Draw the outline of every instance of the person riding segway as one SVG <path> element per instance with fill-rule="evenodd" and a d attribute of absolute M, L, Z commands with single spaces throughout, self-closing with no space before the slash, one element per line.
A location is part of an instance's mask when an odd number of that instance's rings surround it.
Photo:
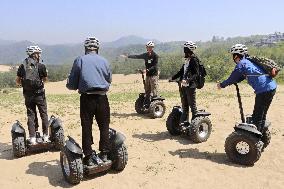
<path fill-rule="evenodd" d="M 64 177 L 69 183 L 77 184 L 83 179 L 83 173 L 87 174 L 87 175 L 105 171 L 111 168 L 120 171 L 124 169 L 127 163 L 127 150 L 124 142 L 125 138 L 124 135 L 109 128 L 110 120 L 110 109 L 107 95 L 112 79 L 112 75 L 109 63 L 102 57 L 98 55 L 99 46 L 100 44 L 98 39 L 94 37 L 88 37 L 85 41 L 84 45 L 85 49 L 85 54 L 75 59 L 72 69 L 67 82 L 66 87 L 71 90 L 77 90 L 81 94 L 80 99 L 80 114 L 82 130 L 82 148 L 78 145 L 73 138 L 69 137 L 64 148 L 62 150 L 60 154 L 60 161 Z M 92 149 L 93 139 L 92 132 L 93 118 L 95 117 L 97 123 L 100 131 L 100 136 L 99 147 L 100 153 L 98 154 Z"/>
<path fill-rule="evenodd" d="M 201 66 L 200 62 L 196 55 L 193 52 L 197 47 L 194 42 L 189 41 L 184 44 L 185 63 L 182 66 L 178 73 L 173 76 L 169 82 L 176 82 L 178 83 L 182 106 L 175 106 L 169 116 L 166 123 L 167 129 L 172 135 L 179 135 L 183 133 L 189 136 L 193 141 L 197 143 L 201 142 L 205 142 L 210 136 L 212 128 L 211 122 L 208 116 L 211 114 L 202 110 L 197 110 L 196 103 L 196 88 L 202 88 L 205 83 L 199 82 L 200 68 L 202 69 L 203 65 Z M 189 106 L 192 112 L 191 121 L 189 121 Z M 179 78 L 180 80 L 176 81 L 175 80 Z"/>
<path fill-rule="evenodd" d="M 246 120 L 243 115 L 238 87 L 237 88 L 239 102 L 241 111 L 242 119 L 242 123 L 235 126 L 235 130 L 226 140 L 225 146 L 225 150 L 229 158 L 233 161 L 241 164 L 248 165 L 252 165 L 259 159 L 262 149 L 269 144 L 268 133 L 268 123 L 266 120 L 266 115 L 274 96 L 276 91 L 277 85 L 271 76 L 267 74 L 262 68 L 257 65 L 253 63 L 247 58 L 248 54 L 248 50 L 246 46 L 241 44 L 237 44 L 231 47 L 230 52 L 232 55 L 233 59 L 236 64 L 235 68 L 227 80 L 217 84 L 218 89 L 224 88 L 232 84 L 238 83 L 246 79 L 249 85 L 253 88 L 256 95 L 254 108 L 252 116 L 248 116 Z"/>
<path fill-rule="evenodd" d="M 44 87 L 44 83 L 47 79 L 47 72 L 46 68 L 44 64 L 39 63 L 41 55 L 42 50 L 37 46 L 28 46 L 26 52 L 29 56 L 24 61 L 18 68 L 17 75 L 16 84 L 23 87 L 23 94 L 25 99 L 25 103 L 27 111 L 28 121 L 27 123 L 29 132 L 29 138 L 30 139 L 26 140 L 26 134 L 25 130 L 19 121 L 15 121 L 17 122 L 12 125 L 11 136 L 12 134 L 13 153 L 15 157 L 21 157 L 25 155 L 29 152 L 41 150 L 45 150 L 54 148 L 60 150 L 64 143 L 64 133 L 61 120 L 53 116 L 48 120 L 47 110 L 47 106 Z M 38 120 L 37 116 L 36 107 L 38 108 L 42 121 L 42 127 L 43 137 L 38 130 Z M 50 128 L 50 132 L 48 131 Z"/>
<path fill-rule="evenodd" d="M 153 41 L 148 41 L 146 44 L 146 49 L 147 51 L 148 52 L 137 55 L 121 55 L 124 57 L 134 59 L 143 59 L 145 62 L 145 68 L 147 69 L 142 72 L 146 72 L 145 89 L 145 93 L 146 95 L 144 105 L 145 108 L 148 109 L 150 105 L 151 97 L 156 97 L 158 94 L 158 82 L 159 78 L 158 67 L 158 55 L 154 52 L 153 48 L 154 50 L 155 45 Z"/>
<path fill-rule="evenodd" d="M 36 132 L 38 125 L 36 106 L 38 109 L 42 120 L 43 140 L 47 143 L 49 139 L 48 132 L 48 123 L 47 106 L 44 87 L 44 83 L 47 79 L 47 72 L 46 68 L 44 64 L 39 63 L 41 56 L 42 50 L 37 46 L 28 46 L 26 52 L 28 56 L 24 61 L 19 67 L 17 73 L 17 77 L 16 81 L 17 85 L 22 85 L 23 89 L 24 99 L 25 97 L 25 103 L 27 110 L 28 122 L 27 122 L 29 130 L 30 140 L 29 140 L 31 144 L 36 144 Z"/>

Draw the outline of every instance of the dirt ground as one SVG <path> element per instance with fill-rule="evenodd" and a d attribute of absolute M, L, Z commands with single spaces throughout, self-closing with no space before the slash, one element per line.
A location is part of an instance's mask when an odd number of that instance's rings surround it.
<path fill-rule="evenodd" d="M 10 71 L 11 66 L 4 65 L 0 65 L 0 72 L 6 72 Z"/>
<path fill-rule="evenodd" d="M 185 137 L 177 136 L 172 136 L 167 132 L 165 124 L 167 117 L 173 106 L 179 104 L 177 84 L 160 81 L 160 90 L 166 98 L 165 102 L 167 110 L 163 118 L 153 120 L 135 113 L 134 106 L 135 99 L 143 88 L 139 75 L 114 75 L 113 84 L 109 93 L 111 108 L 111 127 L 125 134 L 127 138 L 126 143 L 128 148 L 129 158 L 128 163 L 124 171 L 117 173 L 112 171 L 106 174 L 84 179 L 79 185 L 74 186 L 70 185 L 64 180 L 59 163 L 59 152 L 48 152 L 30 155 L 17 159 L 13 157 L 10 132 L 12 123 L 17 119 L 23 122 L 27 131 L 24 102 L 19 90 L 9 94 L 0 96 L 0 165 L 1 169 L 0 188 L 18 188 L 27 189 L 40 188 L 44 189 L 53 188 L 138 188 L 198 188 L 265 189 L 269 188 L 273 189 L 284 188 L 284 101 L 284 85 L 279 85 L 276 95 L 267 116 L 272 123 L 272 140 L 270 146 L 265 150 L 260 159 L 253 167 L 240 166 L 229 161 L 224 151 L 224 143 L 226 138 L 233 130 L 234 124 L 240 120 L 238 105 L 235 95 L 235 88 L 232 86 L 220 91 L 216 90 L 215 84 L 206 84 L 205 88 L 197 92 L 198 108 L 203 108 L 212 113 L 210 117 L 213 125 L 213 132 L 207 142 L 198 144 L 193 143 Z M 64 123 L 65 134 L 74 137 L 81 145 L 81 131 L 79 113 L 79 96 L 76 92 L 67 90 L 64 82 L 48 83 L 46 87 L 49 115 L 54 114 L 61 117 Z M 243 99 L 245 114 L 253 112 L 254 96 L 252 89 L 243 83 L 240 87 Z M 98 141 L 99 133 L 97 127 L 94 123 L 93 132 L 95 142 L 94 149 L 98 148 Z M 15 103 L 5 103 L 10 98 L 15 98 Z"/>

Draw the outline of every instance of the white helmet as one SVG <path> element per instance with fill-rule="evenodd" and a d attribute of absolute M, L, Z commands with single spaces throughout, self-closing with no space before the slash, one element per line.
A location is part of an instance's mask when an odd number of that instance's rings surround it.
<path fill-rule="evenodd" d="M 154 47 L 155 45 L 153 41 L 149 41 L 146 43 L 146 47 Z"/>
<path fill-rule="evenodd" d="M 184 48 L 187 48 L 191 50 L 192 51 L 196 49 L 197 47 L 196 43 L 195 43 L 191 41 L 188 41 L 184 43 Z"/>
<path fill-rule="evenodd" d="M 230 50 L 230 53 L 233 54 L 237 54 L 244 55 L 248 54 L 248 49 L 245 45 L 241 44 L 236 44 L 232 46 Z"/>
<path fill-rule="evenodd" d="M 99 49 L 100 43 L 98 39 L 94 37 L 89 37 L 85 40 L 84 44 L 85 48 L 89 50 L 95 50 Z"/>
<path fill-rule="evenodd" d="M 34 53 L 42 53 L 42 51 L 39 46 L 28 46 L 26 50 L 27 55 L 29 55 L 29 56 L 33 54 Z"/>

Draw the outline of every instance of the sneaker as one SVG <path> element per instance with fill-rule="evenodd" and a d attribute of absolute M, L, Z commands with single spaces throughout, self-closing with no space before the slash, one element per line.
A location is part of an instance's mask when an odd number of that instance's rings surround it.
<path fill-rule="evenodd" d="M 30 137 L 30 141 L 29 139 L 31 145 L 36 145 L 37 144 L 36 139 L 36 137 Z"/>
<path fill-rule="evenodd" d="M 43 138 L 43 142 L 48 143 L 46 142 L 50 142 L 49 137 L 48 135 L 44 134 L 42 138 Z"/>
<path fill-rule="evenodd" d="M 84 157 L 83 160 L 84 165 L 90 166 L 99 165 L 103 164 L 104 162 L 97 156 L 95 152 L 91 153 L 93 154 Z"/>
<path fill-rule="evenodd" d="M 83 164 L 87 166 L 94 166 L 95 164 L 92 158 L 92 153 L 91 155 L 85 156 L 83 159 Z"/>
<path fill-rule="evenodd" d="M 105 153 L 101 152 L 99 155 L 100 159 L 105 163 L 109 163 L 112 161 L 108 159 L 108 157 L 107 153 Z"/>

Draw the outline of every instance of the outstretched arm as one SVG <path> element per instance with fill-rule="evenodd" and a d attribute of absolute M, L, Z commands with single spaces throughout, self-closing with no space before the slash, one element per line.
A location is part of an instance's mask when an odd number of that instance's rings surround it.
<path fill-rule="evenodd" d="M 128 55 L 127 58 L 136 59 L 145 59 L 145 53 L 138 55 Z"/>

